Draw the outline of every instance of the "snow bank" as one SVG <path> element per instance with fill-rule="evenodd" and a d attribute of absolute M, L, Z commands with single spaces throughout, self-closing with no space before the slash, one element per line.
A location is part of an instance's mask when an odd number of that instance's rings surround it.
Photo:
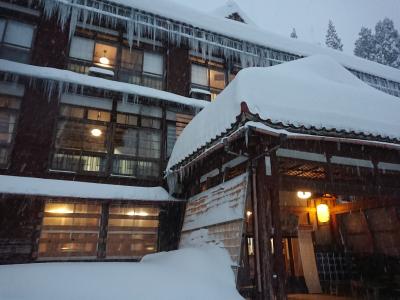
<path fill-rule="evenodd" d="M 36 66 L 19 63 L 6 60 L 0 58 L 0 71 L 29 77 L 55 81 L 56 82 L 65 83 L 95 87 L 101 89 L 147 97 L 169 102 L 201 108 L 205 107 L 209 103 L 206 101 L 198 100 L 177 95 L 172 93 L 137 85 L 110 80 L 81 74 L 66 70 L 62 70 L 53 68 Z"/>
<path fill-rule="evenodd" d="M 47 263 L 36 264 L 0 266 L 0 299 L 5 300 L 17 299 L 22 300 L 68 300 L 72 299 L 89 300 L 129 299 L 154 300 L 160 299 L 165 300 L 201 300 L 242 299 L 236 290 L 234 279 L 234 274 L 230 266 L 231 262 L 227 253 L 219 248 L 210 246 L 199 249 L 192 249 L 188 248 L 170 252 L 153 254 L 144 257 L 140 263 Z"/>
<path fill-rule="evenodd" d="M 92 183 L 75 181 L 47 179 L 24 177 L 8 176 L 0 175 L 0 193 L 9 194 L 34 195 L 44 196 L 65 197 L 85 198 L 94 199 L 135 200 L 156 201 L 170 201 L 175 199 L 169 195 L 167 191 L 161 187 L 145 187 L 129 186 L 105 184 Z"/>
<path fill-rule="evenodd" d="M 240 103 L 245 100 L 251 113 L 258 114 L 263 119 L 289 126 L 334 130 L 375 135 L 379 141 L 378 136 L 400 139 L 400 120 L 398 116 L 400 109 L 400 102 L 397 98 L 376 90 L 364 83 L 336 62 L 330 57 L 318 55 L 267 68 L 250 68 L 240 71 L 232 83 L 209 105 L 194 118 L 184 130 L 177 141 L 168 164 L 167 170 L 222 133 L 231 128 L 240 112 Z"/>

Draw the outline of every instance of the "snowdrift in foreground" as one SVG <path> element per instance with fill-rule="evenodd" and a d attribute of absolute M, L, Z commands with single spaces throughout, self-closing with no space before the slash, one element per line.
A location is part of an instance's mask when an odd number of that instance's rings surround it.
<path fill-rule="evenodd" d="M 175 251 L 159 253 L 145 256 L 140 263 L 52 263 L 0 266 L 0 299 L 5 300 L 17 299 L 22 300 L 50 300 L 54 299 L 63 300 L 77 299 L 84 300 L 119 299 L 139 299 L 143 300 L 172 299 L 176 300 L 185 299 L 196 300 L 211 299 L 242 299 L 236 290 L 233 273 L 229 256 L 225 250 L 210 246 L 199 249 L 188 248 Z"/>

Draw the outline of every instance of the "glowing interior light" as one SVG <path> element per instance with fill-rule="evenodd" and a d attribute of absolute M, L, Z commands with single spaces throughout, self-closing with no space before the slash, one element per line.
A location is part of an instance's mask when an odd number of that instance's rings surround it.
<path fill-rule="evenodd" d="M 140 211 L 136 211 L 132 210 L 133 211 L 130 211 L 126 214 L 129 216 L 140 216 L 145 217 L 149 215 L 147 212 Z"/>
<path fill-rule="evenodd" d="M 61 207 L 59 208 L 52 209 L 50 210 L 45 211 L 49 213 L 64 214 L 69 214 L 73 213 L 73 211 L 69 209 L 64 207 Z"/>
<path fill-rule="evenodd" d="M 328 222 L 330 219 L 330 217 L 329 208 L 327 204 L 321 204 L 317 205 L 317 217 L 319 222 L 322 223 Z"/>
<path fill-rule="evenodd" d="M 308 191 L 304 192 L 305 191 L 298 191 L 297 193 L 297 197 L 301 199 L 309 199 L 311 197 L 312 193 Z"/>
<path fill-rule="evenodd" d="M 249 217 L 253 214 L 252 213 L 251 211 L 247 211 L 246 213 L 247 217 Z"/>
<path fill-rule="evenodd" d="M 96 137 L 97 137 L 101 136 L 102 132 L 100 129 L 94 128 L 96 129 L 92 129 L 91 132 L 91 134 Z"/>
<path fill-rule="evenodd" d="M 106 57 L 104 56 L 100 58 L 99 61 L 101 64 L 108 65 L 110 64 L 110 60 Z"/>

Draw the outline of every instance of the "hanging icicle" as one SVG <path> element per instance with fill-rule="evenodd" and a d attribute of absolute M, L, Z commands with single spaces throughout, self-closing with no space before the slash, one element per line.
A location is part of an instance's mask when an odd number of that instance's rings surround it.
<path fill-rule="evenodd" d="M 289 60 L 294 59 L 293 55 L 282 55 L 278 58 L 278 52 L 246 42 L 235 40 L 231 38 L 158 17 L 138 11 L 133 8 L 122 7 L 115 4 L 107 3 L 97 0 L 39 0 L 43 7 L 44 15 L 46 18 L 57 17 L 58 22 L 64 30 L 69 23 L 69 33 L 71 38 L 74 35 L 78 22 L 84 25 L 103 24 L 108 27 L 115 28 L 119 25 L 123 26 L 126 31 L 129 46 L 132 47 L 135 39 L 138 46 L 145 37 L 152 42 L 154 48 L 159 40 L 163 40 L 168 43 L 175 46 L 180 47 L 182 42 L 186 42 L 190 49 L 197 53 L 201 53 L 202 59 L 208 59 L 216 56 L 223 55 L 229 61 L 240 61 L 243 66 L 268 66 L 273 63 L 278 63 L 285 59 Z"/>

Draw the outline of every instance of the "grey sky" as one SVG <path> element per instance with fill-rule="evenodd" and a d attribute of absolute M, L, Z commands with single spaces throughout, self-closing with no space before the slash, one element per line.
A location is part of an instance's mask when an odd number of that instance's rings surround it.
<path fill-rule="evenodd" d="M 362 25 L 373 28 L 377 22 L 387 16 L 394 20 L 396 28 L 400 31 L 400 0 L 236 0 L 240 7 L 261 27 L 288 37 L 295 26 L 299 38 L 314 43 L 320 43 L 324 44 L 328 20 L 332 19 L 341 38 L 344 45 L 344 51 L 352 54 L 354 46 L 354 42 Z M 226 0 L 171 0 L 173 1 L 193 7 L 203 11 L 209 11 L 223 4 Z"/>

